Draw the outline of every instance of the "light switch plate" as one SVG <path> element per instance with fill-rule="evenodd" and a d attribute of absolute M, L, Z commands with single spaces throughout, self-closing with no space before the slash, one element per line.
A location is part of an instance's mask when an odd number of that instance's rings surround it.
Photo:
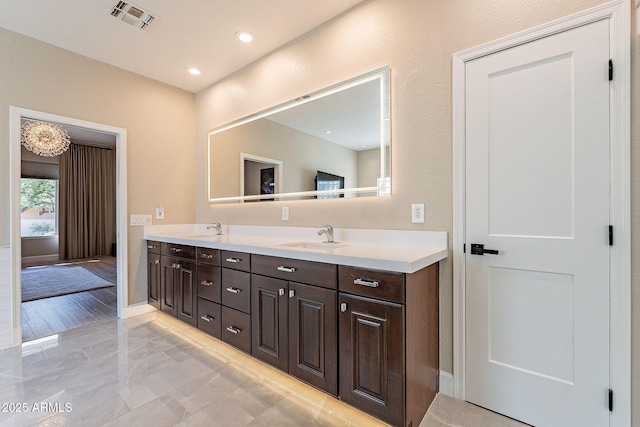
<path fill-rule="evenodd" d="M 289 207 L 282 207 L 282 220 L 284 221 L 288 221 L 289 219 Z"/>
<path fill-rule="evenodd" d="M 164 208 L 161 206 L 160 206 L 156 208 L 156 219 L 164 219 Z"/>
<path fill-rule="evenodd" d="M 130 217 L 130 225 L 133 226 L 137 226 L 152 225 L 152 215 L 133 215 L 133 213 Z"/>
<path fill-rule="evenodd" d="M 420 203 L 421 204 L 412 204 L 411 207 L 411 211 L 412 223 L 424 223 L 425 221 L 424 210 L 424 204 Z"/>

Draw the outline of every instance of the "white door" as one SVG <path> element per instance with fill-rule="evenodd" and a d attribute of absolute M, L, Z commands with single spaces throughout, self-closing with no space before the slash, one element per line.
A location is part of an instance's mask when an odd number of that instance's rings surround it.
<path fill-rule="evenodd" d="M 536 426 L 608 426 L 609 350 L 609 81 L 609 21 L 603 20 L 474 60 L 466 63 L 466 203 L 465 207 L 466 265 L 466 397 L 468 401 Z M 499 253 L 472 254 L 472 243 Z"/>

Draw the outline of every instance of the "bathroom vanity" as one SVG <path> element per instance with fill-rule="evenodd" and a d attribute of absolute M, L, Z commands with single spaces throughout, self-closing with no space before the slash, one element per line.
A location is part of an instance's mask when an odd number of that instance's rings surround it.
<path fill-rule="evenodd" d="M 446 257 L 446 233 L 379 230 L 336 230 L 336 244 L 323 243 L 314 229 L 287 227 L 227 227 L 222 237 L 207 231 L 205 225 L 145 226 L 148 254 L 149 304 L 226 343 L 392 425 L 417 427 L 438 390 L 438 261 Z"/>

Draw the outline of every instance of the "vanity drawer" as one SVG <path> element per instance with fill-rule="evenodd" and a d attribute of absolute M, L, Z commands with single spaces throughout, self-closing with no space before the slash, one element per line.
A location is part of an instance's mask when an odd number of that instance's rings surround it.
<path fill-rule="evenodd" d="M 154 241 L 147 241 L 147 249 L 148 253 L 152 253 L 159 254 L 161 253 L 161 247 L 160 242 Z"/>
<path fill-rule="evenodd" d="M 333 289 L 337 288 L 337 265 L 316 262 L 299 260 L 261 255 L 252 255 L 252 271 L 253 273 L 285 280 L 314 285 Z"/>
<path fill-rule="evenodd" d="M 221 264 L 222 266 L 238 270 L 249 272 L 251 271 L 250 267 L 251 265 L 250 258 L 251 260 L 251 255 L 247 253 L 231 251 L 223 250 L 221 252 Z"/>
<path fill-rule="evenodd" d="M 228 307 L 222 306 L 222 341 L 223 341 L 249 354 L 251 353 L 251 329 L 250 331 L 251 316 Z"/>
<path fill-rule="evenodd" d="M 219 303 L 221 302 L 221 267 L 199 264 L 198 267 L 197 277 L 198 289 L 198 297 L 207 299 L 208 300 Z"/>
<path fill-rule="evenodd" d="M 354 294 L 403 303 L 405 300 L 404 288 L 405 290 L 405 277 L 404 273 L 400 273 L 376 270 L 371 270 L 346 266 L 339 266 L 339 290 Z"/>
<path fill-rule="evenodd" d="M 222 322 L 221 313 L 221 306 L 218 304 L 204 299 L 198 298 L 198 310 L 197 327 L 204 332 L 216 338 L 221 339 L 221 326 Z"/>
<path fill-rule="evenodd" d="M 199 263 L 203 263 L 215 265 L 220 266 L 220 249 L 216 249 L 197 247 L 197 260 Z"/>
<path fill-rule="evenodd" d="M 223 305 L 242 311 L 246 313 L 250 313 L 250 273 L 246 272 L 223 268 L 221 275 L 221 301 Z"/>
<path fill-rule="evenodd" d="M 195 260 L 195 253 L 196 255 L 195 247 L 191 246 L 171 243 L 161 242 L 161 255 L 168 255 L 187 259 L 191 259 Z"/>

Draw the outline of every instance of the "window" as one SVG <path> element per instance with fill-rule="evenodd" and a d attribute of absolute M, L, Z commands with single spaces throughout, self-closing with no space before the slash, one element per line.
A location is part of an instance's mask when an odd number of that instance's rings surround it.
<path fill-rule="evenodd" d="M 57 235 L 57 199 L 58 181 L 53 179 L 44 179 L 22 178 L 21 183 L 20 203 L 21 205 L 21 237 L 53 236 Z"/>

